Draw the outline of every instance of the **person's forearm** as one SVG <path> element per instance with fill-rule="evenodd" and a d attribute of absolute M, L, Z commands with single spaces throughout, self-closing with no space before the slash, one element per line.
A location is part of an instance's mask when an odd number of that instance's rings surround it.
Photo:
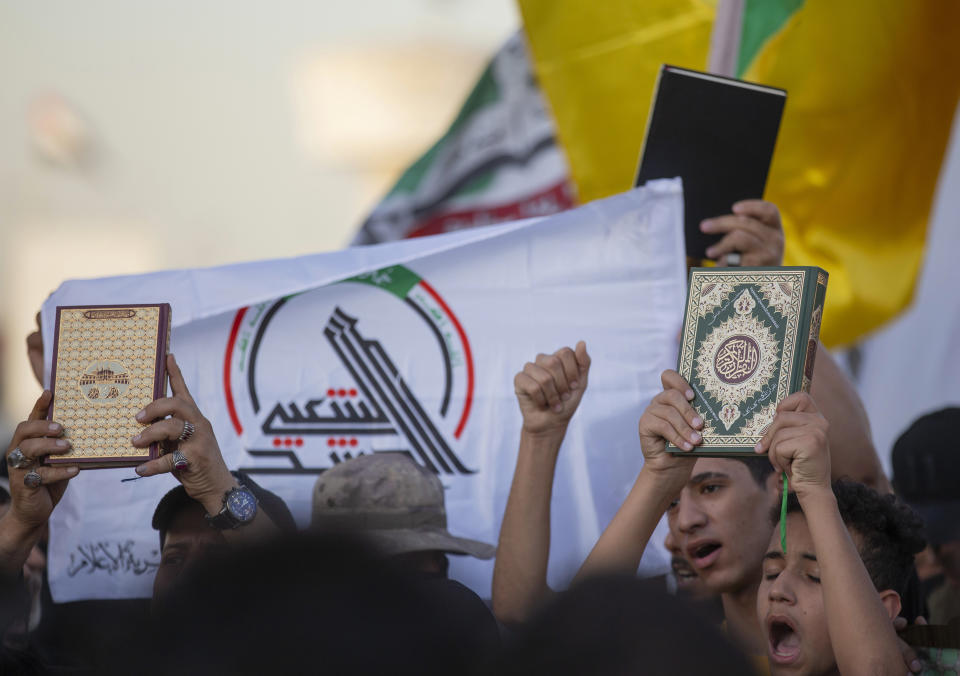
<path fill-rule="evenodd" d="M 224 538 L 228 544 L 234 547 L 241 547 L 258 544 L 264 540 L 277 536 L 280 532 L 269 516 L 259 508 L 254 518 L 249 524 L 234 528 L 229 528 L 222 531 Z"/>
<path fill-rule="evenodd" d="M 828 486 L 805 495 L 798 495 L 811 535 L 819 564 L 821 584 L 828 630 L 840 673 L 849 676 L 859 674 L 904 674 L 906 668 L 897 643 L 897 639 L 891 620 L 872 582 L 837 508 L 836 498 Z"/>
<path fill-rule="evenodd" d="M 0 520 L 0 575 L 9 577 L 18 576 L 31 551 L 40 539 L 43 531 L 42 527 L 31 527 L 20 523 L 9 510 Z"/>
<path fill-rule="evenodd" d="M 575 581 L 590 576 L 605 573 L 621 573 L 632 574 L 636 572 L 648 542 L 663 514 L 680 491 L 682 484 L 673 485 L 670 481 L 649 471 L 644 467 L 627 497 L 603 533 L 576 575 Z"/>
<path fill-rule="evenodd" d="M 829 441 L 832 452 L 831 462 L 833 479 L 848 478 L 864 483 L 881 493 L 890 493 L 891 489 L 878 457 L 872 440 L 868 417 L 858 393 L 833 357 L 823 346 L 819 344 L 816 357 L 811 395 L 829 424 Z"/>
<path fill-rule="evenodd" d="M 525 620 L 549 592 L 546 576 L 550 545 L 550 507 L 557 456 L 565 434 L 565 429 L 546 434 L 534 435 L 522 431 L 515 471 L 501 527 L 493 577 L 492 605 L 495 616 L 504 624 L 515 624 Z"/>

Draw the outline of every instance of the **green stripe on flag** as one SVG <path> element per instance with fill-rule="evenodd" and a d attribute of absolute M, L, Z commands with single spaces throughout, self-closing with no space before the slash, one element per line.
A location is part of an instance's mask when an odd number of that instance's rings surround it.
<path fill-rule="evenodd" d="M 736 72 L 737 78 L 742 77 L 767 41 L 775 35 L 786 23 L 790 17 L 802 7 L 804 0 L 745 0 L 742 29 Z"/>
<path fill-rule="evenodd" d="M 343 281 L 362 283 L 381 288 L 393 294 L 403 300 L 408 294 L 421 280 L 417 274 L 402 265 L 397 265 L 349 278 Z"/>
<path fill-rule="evenodd" d="M 436 143 L 404 172 L 389 194 L 414 192 L 432 164 L 438 151 L 443 147 L 450 137 L 457 133 L 470 117 L 477 111 L 500 100 L 501 96 L 500 88 L 493 74 L 493 63 L 490 62 L 464 103 L 450 127 Z"/>

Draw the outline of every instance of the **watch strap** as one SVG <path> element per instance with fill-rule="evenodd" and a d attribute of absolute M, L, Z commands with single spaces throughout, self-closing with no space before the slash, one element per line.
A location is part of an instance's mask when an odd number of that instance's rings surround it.
<path fill-rule="evenodd" d="M 224 493 L 221 510 L 217 514 L 211 515 L 205 515 L 208 524 L 213 528 L 219 530 L 234 529 L 250 523 L 256 515 L 256 509 L 250 519 L 243 520 L 234 515 L 230 510 L 228 506 L 228 502 L 232 494 L 236 492 L 240 492 L 247 493 L 258 507 L 259 503 L 252 491 L 242 484 L 234 487 Z"/>

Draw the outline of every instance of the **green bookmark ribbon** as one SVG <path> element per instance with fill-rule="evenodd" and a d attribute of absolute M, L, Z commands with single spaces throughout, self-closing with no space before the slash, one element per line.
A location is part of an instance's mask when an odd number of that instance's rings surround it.
<path fill-rule="evenodd" d="M 782 481 L 783 483 L 782 498 L 780 520 L 780 541 L 782 550 L 785 556 L 787 551 L 786 546 L 786 527 L 787 507 L 788 485 L 788 479 L 785 470 L 782 474 Z"/>

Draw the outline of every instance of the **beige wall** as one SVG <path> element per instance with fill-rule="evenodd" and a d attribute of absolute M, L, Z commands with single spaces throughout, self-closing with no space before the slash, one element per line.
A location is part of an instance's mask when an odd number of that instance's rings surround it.
<path fill-rule="evenodd" d="M 520 24 L 512 0 L 275 0 L 271 1 L 1 0 L 0 9 L 0 330 L 4 345 L 0 402 L 7 418 L 21 418 L 38 392 L 23 355 L 23 339 L 43 298 L 64 279 L 287 256 L 339 248 L 403 166 L 444 128 L 491 53 Z"/>

